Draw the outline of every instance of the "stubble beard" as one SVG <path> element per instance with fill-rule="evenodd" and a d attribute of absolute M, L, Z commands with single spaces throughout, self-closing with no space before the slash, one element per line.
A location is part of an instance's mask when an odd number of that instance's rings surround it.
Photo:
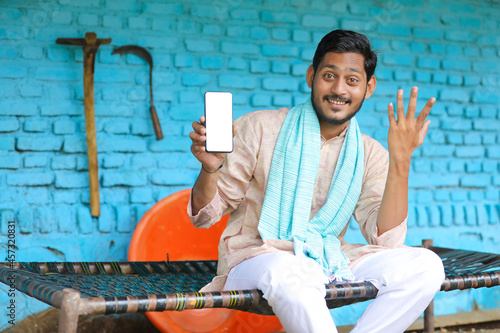
<path fill-rule="evenodd" d="M 314 97 L 314 88 L 312 88 L 311 97 L 312 105 L 316 113 L 319 120 L 333 125 L 341 125 L 347 122 L 351 119 L 358 113 L 362 106 L 366 95 L 367 90 L 366 88 L 361 102 L 354 106 L 354 111 L 344 117 L 345 118 L 337 119 L 329 118 L 323 111 L 320 106 L 316 105 Z M 346 100 L 342 98 L 334 93 L 333 98 L 334 99 Z M 325 99 L 325 96 L 322 98 Z"/>

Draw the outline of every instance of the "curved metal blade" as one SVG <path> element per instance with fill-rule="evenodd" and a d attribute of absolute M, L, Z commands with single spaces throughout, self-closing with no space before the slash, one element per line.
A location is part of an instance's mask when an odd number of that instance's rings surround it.
<path fill-rule="evenodd" d="M 150 110 L 154 128 L 157 140 L 162 140 L 163 136 L 160 123 L 154 106 L 153 95 L 153 83 L 152 78 L 153 66 L 153 62 L 151 54 L 145 48 L 135 45 L 128 45 L 116 48 L 112 51 L 112 55 L 117 54 L 121 56 L 124 54 L 134 54 L 138 56 L 150 64 Z"/>
<path fill-rule="evenodd" d="M 116 54 L 120 54 L 120 56 L 124 54 L 134 54 L 138 56 L 148 62 L 151 67 L 153 66 L 153 62 L 152 57 L 148 50 L 142 47 L 135 45 L 128 45 L 117 48 L 116 48 L 112 51 L 112 55 Z"/>

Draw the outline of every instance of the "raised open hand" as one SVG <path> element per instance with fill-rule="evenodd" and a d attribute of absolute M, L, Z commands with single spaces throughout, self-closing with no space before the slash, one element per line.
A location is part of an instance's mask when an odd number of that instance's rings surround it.
<path fill-rule="evenodd" d="M 426 134 L 431 120 L 426 120 L 436 100 L 434 97 L 430 98 L 416 119 L 415 117 L 416 105 L 418 93 L 418 87 L 413 87 L 411 91 L 410 98 L 406 114 L 405 113 L 403 102 L 403 89 L 398 90 L 397 99 L 397 110 L 396 108 L 397 120 L 394 111 L 393 103 L 389 103 L 388 109 L 388 113 L 390 125 L 388 137 L 388 146 L 391 161 L 398 162 L 409 162 L 413 151 L 423 143 Z"/>

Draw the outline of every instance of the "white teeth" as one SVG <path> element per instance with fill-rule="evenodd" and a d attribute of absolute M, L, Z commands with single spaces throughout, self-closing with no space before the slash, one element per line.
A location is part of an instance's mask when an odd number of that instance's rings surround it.
<path fill-rule="evenodd" d="M 327 99 L 328 102 L 333 104 L 340 105 L 344 105 L 348 103 L 345 101 L 335 100 Z"/>

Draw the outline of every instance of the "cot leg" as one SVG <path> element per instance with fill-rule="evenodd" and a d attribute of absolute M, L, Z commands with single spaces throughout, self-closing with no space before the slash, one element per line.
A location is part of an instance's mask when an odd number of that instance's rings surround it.
<path fill-rule="evenodd" d="M 429 305 L 424 312 L 424 332 L 427 333 L 434 333 L 435 329 L 434 316 L 434 300 L 432 300 Z"/>
<path fill-rule="evenodd" d="M 76 290 L 68 288 L 64 288 L 63 291 L 63 296 L 61 309 L 59 321 L 58 333 L 77 333 L 77 328 L 79 313 L 79 308 L 80 292 Z"/>
<path fill-rule="evenodd" d="M 427 333 L 434 333 L 435 328 L 434 317 L 434 300 L 432 300 L 424 312 L 424 332 Z M 433 246 L 433 240 L 431 239 L 426 239 L 422 240 L 422 246 L 425 248 L 429 248 Z"/>

